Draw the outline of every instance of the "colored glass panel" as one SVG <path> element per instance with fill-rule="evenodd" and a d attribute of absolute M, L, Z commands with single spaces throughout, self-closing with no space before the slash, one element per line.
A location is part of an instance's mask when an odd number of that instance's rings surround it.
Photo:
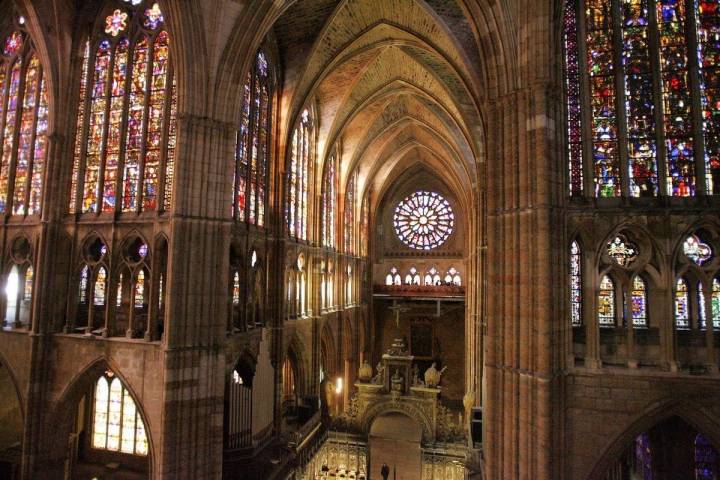
<path fill-rule="evenodd" d="M 137 275 L 135 283 L 134 296 L 134 304 L 135 308 L 143 308 L 145 301 L 145 274 L 143 270 L 140 270 Z"/>
<path fill-rule="evenodd" d="M 396 207 L 393 221 L 396 234 L 401 241 L 410 248 L 421 250 L 430 250 L 441 246 L 453 232 L 454 224 L 454 214 L 448 201 L 440 195 L 434 192 L 424 191 L 417 191 L 400 202 Z"/>
<path fill-rule="evenodd" d="M 604 276 L 600 284 L 600 288 L 598 298 L 598 322 L 600 326 L 615 326 L 615 290 L 614 283 L 608 276 Z"/>
<path fill-rule="evenodd" d="M 6 38 L 3 51 L 5 56 L 12 57 L 16 55 L 21 51 L 24 44 L 24 36 L 22 32 L 14 31 Z"/>
<path fill-rule="evenodd" d="M 5 125 L 2 144 L 2 155 L 0 159 L 0 212 L 5 212 L 7 207 L 8 193 L 9 172 L 11 165 L 11 161 L 15 146 L 15 131 L 17 120 L 19 101 L 20 103 L 20 85 L 22 66 L 22 59 L 18 58 L 14 63 L 11 70 L 7 96 Z"/>
<path fill-rule="evenodd" d="M 695 194 L 696 178 L 693 141 L 692 102 L 688 73 L 688 58 L 685 35 L 686 21 L 686 13 L 684 3 L 676 0 L 660 0 L 657 5 L 657 15 L 660 44 L 660 59 L 662 94 L 663 99 L 665 143 L 667 167 L 667 194 L 675 196 L 689 196 Z"/>
<path fill-rule="evenodd" d="M 105 300 L 107 283 L 107 273 L 104 267 L 101 267 L 98 272 L 95 283 L 94 288 L 94 305 L 101 306 L 105 304 Z"/>
<path fill-rule="evenodd" d="M 232 299 L 233 305 L 239 305 L 240 301 L 240 276 L 238 272 L 235 272 L 233 278 L 233 282 Z"/>
<path fill-rule="evenodd" d="M 330 248 L 335 247 L 336 243 L 335 234 L 336 226 L 335 209 L 337 200 L 336 189 L 336 164 L 335 156 L 333 153 L 328 161 L 325 173 L 322 202 L 323 210 L 322 224 L 323 238 L 323 245 Z"/>
<path fill-rule="evenodd" d="M 694 444 L 695 476 L 695 480 L 718 480 L 720 477 L 720 456 L 710 442 L 705 436 L 698 434 L 695 439 Z"/>
<path fill-rule="evenodd" d="M 567 132 L 568 138 L 569 190 L 571 195 L 583 195 L 583 166 L 582 143 L 581 108 L 580 85 L 580 71 L 578 49 L 577 0 L 567 0 L 565 5 L 564 28 L 564 34 L 563 38 L 564 46 Z"/>
<path fill-rule="evenodd" d="M 711 310 L 713 329 L 720 329 L 720 281 L 717 277 L 713 281 L 713 285 L 711 297 Z"/>
<path fill-rule="evenodd" d="M 112 14 L 106 17 L 106 22 L 105 33 L 116 36 L 127 28 L 127 24 L 128 14 L 118 9 L 115 9 Z"/>
<path fill-rule="evenodd" d="M 108 425 L 106 449 L 112 451 L 118 451 L 120 446 L 121 427 L 122 417 L 122 396 L 123 388 L 119 379 L 115 378 L 110 384 L 110 389 L 108 415 Z"/>
<path fill-rule="evenodd" d="M 688 236 L 683 244 L 683 252 L 691 261 L 698 265 L 702 265 L 713 258 L 713 253 L 711 247 L 695 235 Z"/>
<path fill-rule="evenodd" d="M 649 436 L 645 432 L 636 438 L 635 447 L 636 472 L 638 476 L 637 480 L 653 480 L 652 457 L 652 453 Z"/>
<path fill-rule="evenodd" d="M 115 47 L 115 58 L 110 97 L 109 121 L 107 139 L 103 186 L 103 195 L 102 212 L 114 212 L 116 203 L 116 186 L 122 139 L 122 129 L 123 115 L 126 99 L 126 87 L 129 41 L 123 38 Z"/>
<path fill-rule="evenodd" d="M 592 122 L 591 126 L 592 134 L 595 194 L 599 197 L 610 197 L 619 196 L 621 192 L 619 155 L 618 150 L 618 127 L 616 107 L 616 99 L 613 30 L 613 18 L 610 0 L 586 0 L 587 7 L 585 12 L 587 55 L 587 62 L 590 79 L 590 101 Z"/>
<path fill-rule="evenodd" d="M 678 279 L 675 292 L 675 326 L 680 329 L 685 329 L 689 328 L 689 296 L 687 284 L 684 279 Z"/>
<path fill-rule="evenodd" d="M 700 87 L 704 135 L 707 190 L 709 194 L 720 194 L 720 30 L 720 0 L 695 0 L 698 43 L 698 55 L 700 71 Z"/>
<path fill-rule="evenodd" d="M 25 75 L 25 86 L 22 103 L 22 111 L 20 119 L 17 155 L 15 167 L 15 182 L 13 192 L 13 198 L 12 209 L 14 214 L 24 214 L 26 207 L 26 199 L 29 170 L 33 153 L 33 138 L 35 130 L 36 110 L 41 79 L 40 62 L 34 54 L 30 60 Z"/>
<path fill-rule="evenodd" d="M 73 166 L 70 190 L 70 194 L 69 213 L 76 213 L 76 208 L 78 185 L 78 177 L 80 174 L 80 167 L 83 145 L 83 130 L 85 122 L 85 116 L 86 94 L 89 62 L 90 50 L 90 44 L 88 40 L 85 45 L 82 66 L 80 85 L 78 110 L 77 117 L 75 141 L 73 160 Z"/>
<path fill-rule="evenodd" d="M 636 276 L 633 281 L 633 287 L 631 293 L 631 311 L 634 327 L 647 327 L 647 295 L 645 282 L 641 277 Z"/>
<path fill-rule="evenodd" d="M 87 302 L 88 276 L 89 278 L 89 266 L 84 266 L 81 272 L 79 286 L 79 294 L 78 299 L 80 304 L 86 304 Z"/>
<path fill-rule="evenodd" d="M 626 266 L 633 262 L 637 258 L 638 252 L 637 247 L 622 236 L 616 236 L 607 244 L 607 253 L 615 262 L 622 266 Z"/>
<path fill-rule="evenodd" d="M 293 133 L 288 183 L 289 183 L 288 196 L 288 212 L 287 216 L 289 233 L 295 237 L 303 240 L 307 239 L 308 186 L 308 177 L 310 172 L 311 138 L 311 121 L 309 112 L 306 108 L 302 113 L 299 125 L 295 129 Z"/>
<path fill-rule="evenodd" d="M 47 89 L 47 83 L 44 77 L 41 82 L 39 101 L 35 131 L 35 141 L 30 182 L 30 189 L 27 208 L 27 213 L 31 215 L 40 213 L 43 182 L 43 178 L 47 153 L 48 110 Z"/>
<path fill-rule="evenodd" d="M 100 163 L 103 156 L 106 120 L 107 94 L 111 52 L 110 42 L 103 40 L 98 47 L 95 60 L 93 81 L 91 91 L 91 102 L 89 116 L 89 129 L 87 137 L 84 186 L 83 191 L 82 212 L 93 212 L 97 209 L 98 184 L 100 176 Z"/>
<path fill-rule="evenodd" d="M 357 171 L 350 178 L 345 196 L 344 227 L 344 249 L 346 253 L 353 254 L 355 253 L 355 223 L 354 219 L 355 203 L 355 194 L 357 179 Z"/>
<path fill-rule="evenodd" d="M 130 87 L 127 120 L 125 155 L 123 179 L 123 186 L 122 211 L 136 211 L 138 206 L 137 199 L 138 194 L 137 187 L 139 182 L 140 160 L 142 153 L 143 135 L 146 118 L 145 102 L 147 91 L 148 45 L 148 38 L 143 36 L 134 47 L 132 67 L 132 75 Z"/>
<path fill-rule="evenodd" d="M 161 10 L 158 4 L 154 3 L 151 8 L 145 9 L 145 17 L 143 23 L 145 27 L 155 30 L 164 22 L 164 18 Z"/>
<path fill-rule="evenodd" d="M 28 267 L 25 273 L 23 291 L 23 296 L 25 301 L 30 301 L 32 298 L 33 288 L 34 274 L 34 270 L 32 266 L 28 266 Z"/>
<path fill-rule="evenodd" d="M 105 377 L 101 377 L 96 384 L 94 395 L 93 429 L 92 446 L 99 449 L 105 449 L 107 442 L 107 424 L 108 414 L 109 392 L 109 386 Z"/>
<path fill-rule="evenodd" d="M 650 58 L 648 0 L 622 0 L 622 56 L 623 60 L 628 144 L 628 163 L 631 196 L 654 196 L 657 191 L 657 177 L 654 108 L 652 68 Z"/>
<path fill-rule="evenodd" d="M 582 271 L 581 262 L 582 258 L 580 248 L 577 242 L 573 241 L 571 245 L 570 254 L 570 302 L 571 324 L 574 326 L 582 325 Z"/>
<path fill-rule="evenodd" d="M 244 221 L 246 217 L 246 206 L 248 164 L 250 137 L 250 115 L 251 93 L 252 78 L 250 71 L 243 87 L 243 102 L 239 129 L 237 133 L 236 158 L 235 201 L 234 203 L 236 219 Z"/>
<path fill-rule="evenodd" d="M 149 114 L 147 133 L 145 144 L 145 153 L 143 189 L 143 202 L 142 207 L 143 211 L 152 211 L 157 209 L 157 200 L 159 185 L 161 157 L 163 130 L 163 122 L 165 117 L 166 93 L 168 86 L 167 78 L 168 73 L 169 37 L 166 31 L 162 31 L 156 38 L 153 50 L 153 61 L 150 91 Z"/>
<path fill-rule="evenodd" d="M 176 80 L 174 77 L 171 88 L 170 109 L 170 116 L 168 132 L 165 171 L 165 179 L 163 205 L 163 209 L 166 211 L 170 209 L 172 205 L 173 196 L 174 174 L 174 168 L 177 149 L 176 147 L 177 137 L 177 91 Z"/>
<path fill-rule="evenodd" d="M 123 389 L 122 411 L 121 428 L 122 428 L 121 435 L 120 452 L 131 454 L 135 453 L 135 435 L 137 416 L 136 406 L 128 391 Z"/>

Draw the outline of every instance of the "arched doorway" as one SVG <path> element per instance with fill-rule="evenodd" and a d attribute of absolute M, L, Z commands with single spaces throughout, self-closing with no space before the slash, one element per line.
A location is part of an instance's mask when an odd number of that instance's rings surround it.
<path fill-rule="evenodd" d="M 420 423 L 401 413 L 392 412 L 377 417 L 371 425 L 369 437 L 370 465 L 370 478 L 381 479 L 380 471 L 384 464 L 388 465 L 390 472 L 389 478 L 393 480 L 414 480 L 421 478 L 422 460 L 421 450 L 422 428 Z"/>
<path fill-rule="evenodd" d="M 19 472 L 20 458 L 22 451 L 23 427 L 23 419 L 17 392 L 9 370 L 0 362 L 0 474 L 0 478 L 14 479 L 19 478 Z"/>

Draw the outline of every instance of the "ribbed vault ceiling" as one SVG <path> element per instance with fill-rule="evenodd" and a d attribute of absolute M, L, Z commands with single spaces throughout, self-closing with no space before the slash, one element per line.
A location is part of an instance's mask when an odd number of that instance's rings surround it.
<path fill-rule="evenodd" d="M 467 206 L 472 201 L 474 188 L 478 183 L 484 152 L 483 122 L 480 106 L 483 89 L 482 62 L 471 25 L 461 7 L 455 0 L 346 0 L 340 1 L 300 0 L 284 12 L 274 27 L 283 73 L 282 122 L 284 134 L 288 136 L 299 114 L 306 106 L 314 106 L 318 120 L 318 157 L 323 163 L 337 144 L 341 149 L 341 184 L 346 183 L 349 174 L 358 169 L 361 192 L 372 186 L 373 191 L 380 192 L 411 167 L 420 165 L 439 175 Z"/>

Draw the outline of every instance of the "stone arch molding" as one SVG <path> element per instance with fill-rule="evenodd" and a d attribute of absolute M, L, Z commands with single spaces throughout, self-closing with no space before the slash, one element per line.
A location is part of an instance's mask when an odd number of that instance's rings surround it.
<path fill-rule="evenodd" d="M 428 413 L 421 408 L 408 401 L 400 401 L 397 399 L 393 399 L 372 404 L 362 412 L 359 422 L 362 431 L 365 435 L 369 435 L 371 426 L 375 419 L 386 414 L 393 413 L 399 413 L 419 422 L 422 428 L 422 438 L 424 442 L 433 441 L 435 437 L 434 421 Z"/>

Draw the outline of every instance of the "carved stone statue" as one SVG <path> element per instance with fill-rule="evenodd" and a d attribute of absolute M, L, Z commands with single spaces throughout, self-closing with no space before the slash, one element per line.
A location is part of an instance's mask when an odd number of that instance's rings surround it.
<path fill-rule="evenodd" d="M 412 371 L 412 386 L 417 387 L 422 386 L 423 384 L 419 376 L 419 368 L 417 364 L 413 364 Z"/>
<path fill-rule="evenodd" d="M 400 394 L 403 390 L 403 378 L 400 374 L 398 369 L 394 369 L 396 370 L 391 378 L 391 389 L 394 394 L 396 392 Z"/>
<path fill-rule="evenodd" d="M 428 388 L 437 388 L 440 382 L 443 373 L 447 368 L 447 366 L 443 367 L 443 369 L 439 371 L 436 368 L 436 364 L 437 363 L 433 362 L 430 368 L 427 369 L 424 375 L 425 383 Z"/>
<path fill-rule="evenodd" d="M 365 359 L 359 368 L 358 373 L 358 379 L 364 383 L 368 383 L 372 379 L 372 375 L 373 371 L 371 365 Z"/>
<path fill-rule="evenodd" d="M 378 362 L 377 366 L 376 367 L 376 376 L 373 378 L 372 383 L 377 385 L 383 383 L 383 377 L 384 367 L 382 363 L 383 362 Z"/>

